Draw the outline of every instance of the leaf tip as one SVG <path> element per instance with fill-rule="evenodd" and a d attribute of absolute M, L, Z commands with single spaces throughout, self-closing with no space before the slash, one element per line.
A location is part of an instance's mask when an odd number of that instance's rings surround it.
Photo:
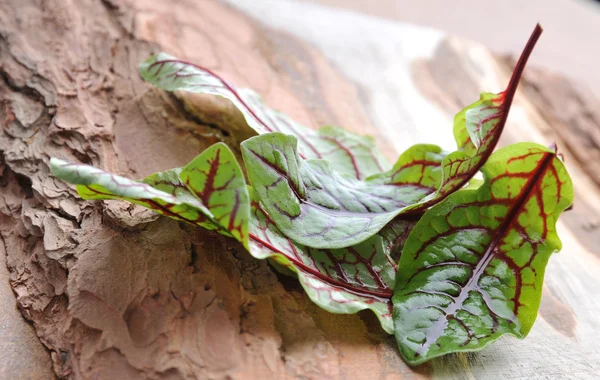
<path fill-rule="evenodd" d="M 536 28 L 535 26 L 534 31 L 539 31 L 537 32 L 541 34 L 543 31 L 544 30 L 540 23 L 539 22 L 536 24 Z"/>
<path fill-rule="evenodd" d="M 55 177 L 59 178 L 64 180 L 65 176 L 65 174 L 64 167 L 70 163 L 68 162 L 63 160 L 55 157 L 51 157 L 48 165 L 51 172 Z"/>
<path fill-rule="evenodd" d="M 51 169 L 58 166 L 63 165 L 67 162 L 63 160 L 55 157 L 51 157 L 49 163 Z"/>
<path fill-rule="evenodd" d="M 537 23 L 524 48 L 521 55 L 518 60 L 506 90 L 504 91 L 505 103 L 509 109 L 516 90 L 516 89 L 529 58 L 543 31 L 541 24 Z"/>

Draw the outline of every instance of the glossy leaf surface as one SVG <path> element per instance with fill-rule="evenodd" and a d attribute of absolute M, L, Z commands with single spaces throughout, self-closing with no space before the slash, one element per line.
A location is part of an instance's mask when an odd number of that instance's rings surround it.
<path fill-rule="evenodd" d="M 291 239 L 301 244 L 316 248 L 341 248 L 351 246 L 364 241 L 379 231 L 408 205 L 414 204 L 436 189 L 440 178 L 439 163 L 443 156 L 438 147 L 418 145 L 403 153 L 394 169 L 386 175 L 377 175 L 362 182 L 351 176 L 336 173 L 326 160 L 304 160 L 297 154 L 297 138 L 279 133 L 269 133 L 246 140 L 241 146 L 249 180 L 257 194 L 262 206 L 283 233 Z"/>
<path fill-rule="evenodd" d="M 468 183 L 485 163 L 495 148 L 504 128 L 519 82 L 529 57 L 542 32 L 542 28 L 538 24 L 531 35 L 515 67 L 506 90 L 498 94 L 482 93 L 478 101 L 468 106 L 456 115 L 454 122 L 454 133 L 458 150 L 446 156 L 442 163 L 443 178 L 439 189 L 421 202 L 408 208 L 408 212 L 418 212 L 423 211 L 439 202 Z"/>
<path fill-rule="evenodd" d="M 237 89 L 209 69 L 181 60 L 164 53 L 159 53 L 140 65 L 140 73 L 143 79 L 157 87 L 169 91 L 179 90 L 221 96 L 231 101 L 242 113 L 249 127 L 259 134 L 279 132 L 295 136 L 298 140 L 299 154 L 305 158 L 317 158 L 329 160 L 336 171 L 354 176 L 360 179 L 388 169 L 389 165 L 377 149 L 373 137 L 362 136 L 334 127 L 323 127 L 316 132 L 294 121 L 285 115 L 266 106 L 258 94 L 248 89 Z"/>
<path fill-rule="evenodd" d="M 337 250 L 319 250 L 302 246 L 285 237 L 255 201 L 250 204 L 247 200 L 249 195 L 240 170 L 228 148 L 222 144 L 215 144 L 183 168 L 179 168 L 153 174 L 141 181 L 134 181 L 81 164 L 72 164 L 56 159 L 51 159 L 51 168 L 54 175 L 68 182 L 76 184 L 78 192 L 84 199 L 119 199 L 142 205 L 166 216 L 214 230 L 242 241 L 249 236 L 250 240 L 247 248 L 253 256 L 260 259 L 272 258 L 285 267 L 297 273 L 300 282 L 311 299 L 321 307 L 335 313 L 354 313 L 368 308 L 378 316 L 385 331 L 393 334 L 393 322 L 391 316 L 391 298 L 396 270 L 396 264 L 389 254 L 391 249 L 397 247 L 401 236 L 405 236 L 414 224 L 398 221 L 388 228 L 385 237 L 375 236 L 359 245 Z M 251 217 L 242 221 L 240 217 L 248 207 L 252 207 Z"/>
<path fill-rule="evenodd" d="M 410 364 L 417 364 L 450 352 L 479 350 L 506 333 L 522 338 L 527 335 L 534 322 L 540 302 L 545 267 L 550 255 L 561 248 L 555 225 L 559 215 L 573 202 L 573 191 L 570 179 L 562 162 L 553 151 L 536 144 L 522 143 L 504 148 L 493 154 L 483 169 L 485 181 L 477 190 L 460 190 L 426 212 L 413 229 L 404 247 L 400 261 L 393 300 L 394 306 L 395 335 L 402 354 Z"/>
<path fill-rule="evenodd" d="M 76 185 L 77 191 L 82 198 L 94 200 L 107 199 L 121 199 L 144 206 L 166 216 L 210 229 L 217 230 L 225 235 L 232 236 L 247 246 L 248 242 L 248 222 L 250 214 L 250 202 L 243 174 L 233 154 L 225 144 L 219 143 L 208 148 L 183 168 L 179 168 L 153 174 L 141 181 L 135 181 L 85 165 L 69 163 L 53 158 L 50 163 L 51 170 L 56 177 Z"/>
<path fill-rule="evenodd" d="M 479 101 L 469 106 L 456 116 L 454 129 L 459 149 L 444 157 L 439 165 L 439 159 L 422 161 L 418 156 L 420 152 L 415 146 L 402 155 L 392 172 L 376 174 L 361 182 L 339 174 L 324 160 L 303 160 L 298 153 L 298 142 L 294 137 L 275 133 L 254 137 L 241 144 L 250 182 L 257 192 L 263 206 L 285 235 L 304 245 L 320 248 L 338 248 L 359 243 L 376 233 L 388 222 L 398 215 L 422 212 L 464 186 L 476 174 L 495 148 L 506 122 L 516 89 L 527 60 L 541 32 L 539 25 L 532 35 L 516 67 L 506 90 L 497 95 L 483 93 Z M 424 146 L 425 153 L 431 152 L 433 146 Z M 393 173 L 400 166 L 402 170 Z M 440 169 L 442 176 L 439 185 Z"/>
<path fill-rule="evenodd" d="M 395 222 L 387 229 L 384 237 L 377 235 L 357 245 L 339 249 L 316 249 L 297 244 L 282 234 L 275 224 L 261 207 L 255 198 L 252 203 L 252 216 L 250 224 L 250 254 L 259 259 L 272 258 L 285 267 L 297 273 L 300 282 L 312 301 L 324 309 L 334 313 L 352 314 L 365 309 L 371 309 L 377 316 L 386 332 L 393 334 L 393 322 L 391 316 L 391 298 L 394 286 L 396 271 L 395 261 L 390 257 L 391 250 L 398 247 L 403 238 L 414 224 L 402 221 Z"/>

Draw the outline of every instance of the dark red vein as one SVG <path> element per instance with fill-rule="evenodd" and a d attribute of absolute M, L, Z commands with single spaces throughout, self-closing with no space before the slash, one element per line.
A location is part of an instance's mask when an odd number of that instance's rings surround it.
<path fill-rule="evenodd" d="M 279 176 L 287 181 L 290 187 L 295 194 L 297 199 L 302 200 L 303 202 L 304 198 L 300 196 L 301 191 L 291 179 L 288 174 L 267 159 L 251 149 L 247 149 L 257 158 L 266 166 L 276 172 Z M 284 158 L 288 156 L 282 155 Z"/>
<path fill-rule="evenodd" d="M 347 154 L 350 159 L 357 178 L 362 180 L 362 176 L 356 159 L 350 150 L 339 141 L 338 140 L 328 136 L 323 136 L 321 137 L 335 144 Z"/>
<path fill-rule="evenodd" d="M 211 197 L 215 190 L 215 182 L 217 174 L 220 164 L 220 156 L 221 150 L 217 148 L 215 155 L 213 159 L 209 161 L 210 166 L 205 183 L 205 186 L 201 193 L 198 195 L 206 207 L 209 207 L 209 202 Z M 187 181 L 187 184 L 189 184 L 189 177 Z"/>
<path fill-rule="evenodd" d="M 292 257 L 254 234 L 250 233 L 249 238 L 266 247 L 272 251 L 283 255 L 292 262 L 300 269 L 316 277 L 325 282 L 333 285 L 360 296 L 372 296 L 380 298 L 386 298 L 388 303 L 393 293 L 390 291 L 382 292 L 384 291 L 376 291 L 354 287 L 348 284 L 323 275 L 321 272 L 309 267 L 302 262 Z"/>
<path fill-rule="evenodd" d="M 147 67 L 149 69 L 156 65 L 160 65 L 159 69 L 152 75 L 157 76 L 165 63 L 177 63 L 191 66 L 199 70 L 207 73 L 213 77 L 223 85 L 226 89 L 230 91 L 246 110 L 251 114 L 253 118 L 267 129 L 267 131 L 272 132 L 276 131 L 258 116 L 250 106 L 246 103 L 233 86 L 229 85 L 227 81 L 209 69 L 184 60 L 174 59 L 167 60 L 157 61 Z M 302 134 L 296 133 L 299 138 L 320 157 L 320 154 L 312 144 L 311 145 Z M 301 153 L 300 154 L 301 158 L 305 158 Z M 296 132 L 294 128 L 290 128 L 293 130 Z"/>
<path fill-rule="evenodd" d="M 149 69 L 153 66 L 158 64 L 163 65 L 166 63 L 176 63 L 188 65 L 193 67 L 199 70 L 207 72 L 209 74 L 219 81 L 222 85 L 232 93 L 236 98 L 251 114 L 254 118 L 266 128 L 269 132 L 273 132 L 273 129 L 268 126 L 262 119 L 258 117 L 255 113 L 239 95 L 233 86 L 229 85 L 225 80 L 211 70 L 207 68 L 200 66 L 184 60 L 174 59 L 165 60 L 157 61 L 150 65 Z M 158 70 L 154 75 L 158 75 Z"/>
<path fill-rule="evenodd" d="M 498 229 L 495 230 L 495 235 L 484 253 L 478 261 L 469 279 L 465 285 L 461 287 L 461 291 L 451 304 L 445 307 L 443 314 L 448 315 L 454 315 L 463 304 L 468 297 L 471 291 L 475 289 L 480 278 L 494 257 L 496 257 L 496 250 L 501 240 L 506 234 L 511 225 L 517 220 L 518 214 L 532 194 L 534 189 L 548 169 L 555 155 L 547 152 L 541 162 L 530 177 L 525 185 L 520 192 L 513 205 L 509 210 Z M 425 348 L 427 342 L 435 342 L 442 334 L 447 323 L 447 319 L 439 319 L 437 323 L 431 327 L 427 336 L 425 343 L 421 347 Z M 515 276 L 519 276 L 519 273 L 514 273 Z"/>
<path fill-rule="evenodd" d="M 490 141 L 483 140 L 481 146 L 473 156 L 468 159 L 472 163 L 477 157 L 480 161 L 468 169 L 468 171 L 457 175 L 461 180 L 448 189 L 443 189 L 444 183 L 437 196 L 423 203 L 406 213 L 405 215 L 412 214 L 423 210 L 443 200 L 457 189 L 463 187 L 470 179 L 487 161 L 497 144 L 506 123 L 513 100 L 519 83 L 527 62 L 543 30 L 539 24 L 537 24 L 528 41 L 513 71 L 506 90 L 499 95 L 499 99 L 503 101 L 501 107 L 500 118 L 498 123 L 488 134 Z"/>

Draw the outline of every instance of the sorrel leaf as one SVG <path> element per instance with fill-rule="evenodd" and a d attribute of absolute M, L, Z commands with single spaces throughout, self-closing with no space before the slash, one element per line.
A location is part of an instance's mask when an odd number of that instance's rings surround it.
<path fill-rule="evenodd" d="M 335 313 L 352 313 L 370 308 L 377 316 L 386 332 L 395 333 L 402 355 L 411 364 L 418 364 L 449 352 L 479 350 L 505 333 L 524 338 L 533 325 L 539 305 L 544 272 L 549 256 L 561 246 L 554 226 L 558 217 L 574 200 L 571 181 L 557 153 L 535 144 L 516 144 L 492 154 L 502 132 L 525 64 L 542 31 L 539 24 L 529 39 L 505 91 L 499 94 L 482 93 L 480 99 L 456 115 L 453 126 L 458 150 L 449 154 L 432 145 L 415 145 L 402 154 L 391 170 L 377 150 L 373 138 L 356 135 L 330 126 L 314 132 L 266 106 L 254 91 L 235 88 L 209 70 L 161 53 L 140 64 L 141 77 L 160 88 L 208 94 L 226 98 L 241 112 L 247 124 L 240 133 L 257 136 L 242 143 L 242 151 L 252 189 L 246 186 L 242 172 L 231 151 L 223 143 L 212 146 L 184 167 L 157 173 L 137 182 L 87 166 L 51 159 L 50 168 L 57 177 L 77 185 L 78 194 L 87 199 L 122 199 L 148 207 L 164 215 L 213 230 L 240 240 L 255 258 L 268 258 L 287 274 L 294 272 L 311 299 L 321 307 Z M 472 177 L 482 168 L 484 182 Z"/>
<path fill-rule="evenodd" d="M 334 127 L 323 127 L 316 132 L 294 121 L 285 115 L 269 108 L 263 103 L 259 95 L 248 89 L 237 89 L 209 69 L 181 60 L 164 53 L 160 53 L 151 57 L 140 65 L 139 70 L 143 79 L 157 87 L 169 91 L 179 90 L 221 96 L 232 102 L 236 108 L 240 110 L 249 126 L 258 134 L 273 132 L 280 132 L 295 136 L 299 141 L 298 146 L 299 154 L 305 158 L 318 158 L 330 160 L 336 171 L 349 174 L 361 179 L 388 169 L 389 165 L 376 148 L 374 140 L 371 136 L 362 136 Z"/>
<path fill-rule="evenodd" d="M 303 245 L 316 248 L 342 248 L 360 243 L 378 232 L 407 206 L 416 203 L 435 190 L 440 181 L 439 163 L 443 155 L 438 147 L 427 145 L 417 145 L 403 153 L 394 169 L 389 173 L 387 182 L 383 176 L 377 175 L 365 181 L 361 181 L 352 176 L 336 173 L 326 160 L 303 160 L 297 153 L 297 138 L 280 133 L 268 133 L 244 141 L 241 145 L 249 181 L 256 192 L 262 206 L 285 236 Z M 428 162 L 437 162 L 437 166 L 429 166 Z"/>
<path fill-rule="evenodd" d="M 414 212 L 421 212 L 439 202 L 468 183 L 488 159 L 496 146 L 504 128 L 517 87 L 529 57 L 542 32 L 542 27 L 538 24 L 529 39 L 514 69 L 507 88 L 500 94 L 482 93 L 478 101 L 468 106 L 456 115 L 454 122 L 454 134 L 459 150 L 446 156 L 442 163 L 443 171 L 442 184 L 438 190 L 422 202 L 408 208 L 407 211 Z"/>
<path fill-rule="evenodd" d="M 297 273 L 300 282 L 311 299 L 321 307 L 335 313 L 354 313 L 366 309 L 372 310 L 380 320 L 384 329 L 392 335 L 391 300 L 396 270 L 395 261 L 390 258 L 390 251 L 397 248 L 414 224 L 401 221 L 393 223 L 386 230 L 385 238 L 375 236 L 359 245 L 340 250 L 321 250 L 304 247 L 286 238 L 254 200 L 252 204 L 252 218 L 239 219 L 250 206 L 248 190 L 244 182 L 241 171 L 232 154 L 224 144 L 215 144 L 184 167 L 153 174 L 138 182 L 96 169 L 86 165 L 69 163 L 53 158 L 50 165 L 54 175 L 68 182 L 76 184 L 78 193 L 85 199 L 119 199 L 142 205 L 166 216 L 214 230 L 242 241 L 251 238 L 246 247 L 253 256 L 260 259 L 270 258 Z"/>
<path fill-rule="evenodd" d="M 224 143 L 217 143 L 208 148 L 183 168 L 179 168 L 153 174 L 141 181 L 135 181 L 82 164 L 75 164 L 52 158 L 50 162 L 51 171 L 56 177 L 75 185 L 80 196 L 85 199 L 95 200 L 106 199 L 121 199 L 144 206 L 166 216 L 210 229 L 234 237 L 248 247 L 248 222 L 250 215 L 250 201 L 243 174 L 231 150 Z"/>
<path fill-rule="evenodd" d="M 495 152 L 483 168 L 485 182 L 479 189 L 458 191 L 426 212 L 413 229 L 404 247 L 400 261 L 393 300 L 394 306 L 395 335 L 403 357 L 411 364 L 417 364 L 450 352 L 479 350 L 506 333 L 524 338 L 533 325 L 540 302 L 545 267 L 550 255 L 562 247 L 554 226 L 559 216 L 573 201 L 572 184 L 563 164 L 554 151 L 533 143 L 518 143 Z"/>
<path fill-rule="evenodd" d="M 275 133 L 265 134 L 242 142 L 242 150 L 250 182 L 257 192 L 262 205 L 285 235 L 304 245 L 319 248 L 339 248 L 359 243 L 376 233 L 388 222 L 398 215 L 421 212 L 432 206 L 468 183 L 486 161 L 495 147 L 503 130 L 516 89 L 527 60 L 542 31 L 538 24 L 516 66 L 506 91 L 497 95 L 483 94 L 479 101 L 469 106 L 456 116 L 454 128 L 459 149 L 443 158 L 441 163 L 442 181 L 438 186 L 439 161 L 427 162 L 421 166 L 414 146 L 401 156 L 396 166 L 407 166 L 400 173 L 406 174 L 404 179 L 389 173 L 377 174 L 363 181 L 337 174 L 327 162 L 322 160 L 303 160 L 298 153 L 298 141 L 293 137 Z M 424 174 L 435 173 L 431 179 L 426 175 L 420 176 L 420 169 Z M 432 146 L 426 146 L 424 150 L 429 153 Z"/>
<path fill-rule="evenodd" d="M 393 334 L 393 322 L 391 316 L 391 300 L 397 267 L 390 255 L 392 249 L 400 248 L 404 238 L 414 223 L 399 221 L 391 223 L 389 228 L 386 227 L 384 237 L 376 235 L 357 245 L 339 249 L 318 249 L 306 247 L 296 243 L 284 236 L 260 205 L 254 194 L 252 204 L 252 217 L 250 221 L 250 254 L 259 259 L 270 258 L 287 268 L 297 273 L 299 281 L 313 302 L 326 310 L 335 313 L 351 314 L 366 309 L 372 310 L 377 316 L 386 332 Z"/>
<path fill-rule="evenodd" d="M 371 184 L 382 184 L 398 186 L 413 186 L 421 189 L 427 193 L 433 193 L 440 185 L 442 170 L 442 163 L 444 158 L 448 153 L 443 151 L 439 146 L 430 144 L 416 144 L 411 147 L 400 156 L 391 170 L 368 177 L 365 181 Z"/>

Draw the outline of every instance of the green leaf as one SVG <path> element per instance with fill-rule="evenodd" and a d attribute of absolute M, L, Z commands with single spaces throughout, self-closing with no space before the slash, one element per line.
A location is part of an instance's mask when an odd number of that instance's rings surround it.
<path fill-rule="evenodd" d="M 190 192 L 197 198 L 210 210 L 212 219 L 236 239 L 247 246 L 248 234 L 248 223 L 250 212 L 249 197 L 242 171 L 230 149 L 224 143 L 218 143 L 213 145 L 183 168 L 180 174 L 180 178 Z"/>
<path fill-rule="evenodd" d="M 393 322 L 391 316 L 391 299 L 396 271 L 395 261 L 390 257 L 390 251 L 397 248 L 403 237 L 408 235 L 408 230 L 415 224 L 402 221 L 393 222 L 386 230 L 385 237 L 376 235 L 357 245 L 340 249 L 314 249 L 296 243 L 284 236 L 258 202 L 255 195 L 252 195 L 252 217 L 250 221 L 250 254 L 259 259 L 271 258 L 281 265 L 297 273 L 299 281 L 312 301 L 324 309 L 334 313 L 352 314 L 361 310 L 370 309 L 376 314 L 386 332 L 393 334 Z"/>
<path fill-rule="evenodd" d="M 397 186 L 411 186 L 419 189 L 428 194 L 436 191 L 440 184 L 442 172 L 441 167 L 444 158 L 448 153 L 441 150 L 440 146 L 429 144 L 416 144 L 411 147 L 400 156 L 391 170 L 373 175 L 367 178 L 365 182 L 372 184 L 381 184 Z"/>
<path fill-rule="evenodd" d="M 482 93 L 478 101 L 468 106 L 456 115 L 454 122 L 454 133 L 458 149 L 445 157 L 442 163 L 443 176 L 441 185 L 438 190 L 419 203 L 407 208 L 406 212 L 421 212 L 441 201 L 449 195 L 466 185 L 485 163 L 493 152 L 505 126 L 515 93 L 529 57 L 542 32 L 541 28 L 538 24 L 529 39 L 515 68 L 505 91 L 498 94 Z"/>
<path fill-rule="evenodd" d="M 408 363 L 414 365 L 451 352 L 479 350 L 502 335 L 508 333 L 521 338 L 525 337 L 533 325 L 540 302 L 545 267 L 550 255 L 561 248 L 555 225 L 559 215 L 573 202 L 573 188 L 565 167 L 554 151 L 533 143 L 521 143 L 504 148 L 493 154 L 483 169 L 485 181 L 477 190 L 460 190 L 426 212 L 412 231 L 404 247 L 400 261 L 393 300 L 394 308 L 395 335 L 402 354 Z"/>
<path fill-rule="evenodd" d="M 235 238 L 248 247 L 248 222 L 250 215 L 250 201 L 243 174 L 231 150 L 223 142 L 211 146 L 184 167 L 153 174 L 141 181 L 135 181 L 85 165 L 69 163 L 52 157 L 50 163 L 51 171 L 56 177 L 76 185 L 77 191 L 82 198 L 91 200 L 110 199 L 120 199 L 144 206 L 166 216 L 210 229 Z"/>
<path fill-rule="evenodd" d="M 373 137 L 357 135 L 339 128 L 327 127 L 314 131 L 294 121 L 285 115 L 269 108 L 263 103 L 259 95 L 248 89 L 237 89 L 209 69 L 181 60 L 164 53 L 160 53 L 151 57 L 140 65 L 139 70 L 143 79 L 157 87 L 169 91 L 179 90 L 220 96 L 229 100 L 243 115 L 249 127 L 259 134 L 274 132 L 280 132 L 295 136 L 298 140 L 299 155 L 304 158 L 318 158 L 330 160 L 335 170 L 361 179 L 388 169 L 389 165 L 376 148 Z"/>
<path fill-rule="evenodd" d="M 438 147 L 426 146 L 413 147 L 403 154 L 391 172 L 376 174 L 363 181 L 336 173 L 330 164 L 322 160 L 303 160 L 298 153 L 298 139 L 271 132 L 242 142 L 242 150 L 250 182 L 257 192 L 262 205 L 286 236 L 304 245 L 317 248 L 340 248 L 361 242 L 378 232 L 384 225 L 397 216 L 422 212 L 466 185 L 488 159 L 496 145 L 504 128 L 516 89 L 528 58 L 541 32 L 539 26 L 532 35 L 516 67 L 506 90 L 499 95 L 483 94 L 478 102 L 471 105 L 457 115 L 454 129 L 459 150 L 445 156 L 439 166 L 439 160 L 443 156 Z M 432 156 L 436 159 L 422 161 L 418 155 Z M 438 179 L 441 171 L 441 185 Z"/>
<path fill-rule="evenodd" d="M 53 158 L 50 166 L 54 175 L 68 182 L 76 184 L 78 192 L 84 199 L 119 199 L 142 205 L 166 216 L 214 230 L 242 241 L 254 257 L 261 259 L 270 258 L 287 269 L 294 271 L 310 298 L 321 307 L 335 313 L 355 313 L 361 310 L 370 309 L 376 314 L 385 330 L 392 335 L 391 301 L 396 270 L 395 260 L 390 257 L 391 249 L 398 250 L 414 223 L 399 221 L 391 223 L 385 230 L 385 237 L 376 236 L 356 246 L 337 250 L 319 250 L 302 246 L 285 237 L 258 204 L 256 200 L 250 203 L 250 195 L 254 192 L 246 187 L 239 167 L 231 151 L 223 144 L 219 143 L 212 146 L 184 167 L 153 174 L 140 181 L 134 181 L 85 165 L 69 163 Z"/>
<path fill-rule="evenodd" d="M 418 145 L 405 152 L 400 158 L 397 165 L 387 175 L 376 175 L 363 182 L 351 176 L 336 173 L 326 160 L 302 160 L 297 153 L 297 138 L 279 133 L 269 133 L 246 140 L 241 145 L 248 176 L 251 185 L 257 193 L 262 206 L 283 233 L 291 239 L 303 245 L 316 248 L 342 248 L 360 243 L 378 232 L 407 206 L 417 202 L 433 191 L 440 182 L 439 163 L 443 155 L 438 147 L 429 145 Z"/>
<path fill-rule="evenodd" d="M 378 234 L 383 240 L 384 249 L 394 262 L 398 263 L 401 256 L 402 248 L 403 248 L 410 233 L 417 223 L 418 219 L 406 219 L 396 218 L 387 224 Z"/>

